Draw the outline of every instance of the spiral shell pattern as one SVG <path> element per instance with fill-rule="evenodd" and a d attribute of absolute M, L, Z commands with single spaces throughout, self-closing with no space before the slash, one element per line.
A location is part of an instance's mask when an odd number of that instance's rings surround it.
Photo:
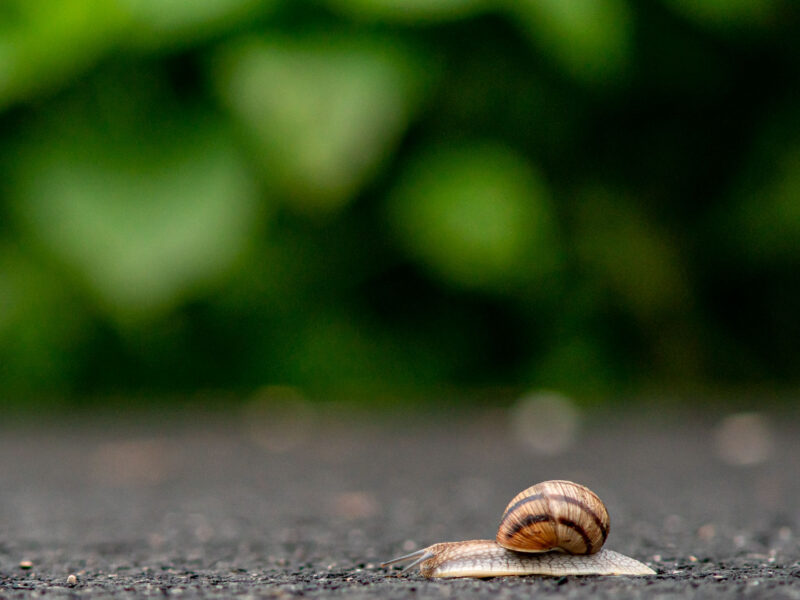
<path fill-rule="evenodd" d="M 599 497 L 586 487 L 569 481 L 555 480 L 540 483 L 524 490 L 511 500 L 502 517 L 496 539 L 497 543 L 507 549 L 522 552 L 545 552 L 557 549 L 570 554 L 593 554 L 600 550 L 609 532 L 609 515 Z"/>

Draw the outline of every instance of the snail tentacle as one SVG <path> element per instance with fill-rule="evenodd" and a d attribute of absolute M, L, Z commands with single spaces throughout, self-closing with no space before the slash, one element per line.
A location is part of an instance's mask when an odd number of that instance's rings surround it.
<path fill-rule="evenodd" d="M 413 562 L 403 568 L 400 574 L 405 574 L 421 563 L 433 557 L 434 555 L 427 547 L 408 554 L 392 559 L 381 564 L 382 567 L 386 567 L 393 564 L 414 559 Z"/>

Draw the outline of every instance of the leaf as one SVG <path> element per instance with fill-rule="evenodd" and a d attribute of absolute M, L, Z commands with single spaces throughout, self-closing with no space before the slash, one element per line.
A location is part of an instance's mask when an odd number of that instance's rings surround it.
<path fill-rule="evenodd" d="M 111 315 L 123 321 L 133 318 L 152 317 L 169 309 L 204 286 L 212 285 L 230 269 L 253 235 L 259 209 L 251 182 L 230 141 L 219 128 L 202 121 L 189 120 L 185 127 L 165 132 L 157 144 L 147 134 L 92 132 L 79 129 L 69 135 L 46 137 L 29 147 L 22 165 L 15 212 L 22 225 L 55 261 L 63 265 L 81 281 Z"/>
<path fill-rule="evenodd" d="M 270 39 L 254 39 L 229 47 L 217 59 L 217 87 L 227 106 L 244 127 L 262 167 L 264 178 L 281 190 L 283 197 L 300 211 L 310 213 L 336 210 L 347 203 L 376 172 L 407 126 L 417 100 L 420 77 L 412 62 L 395 46 L 370 40 L 338 37 L 315 37 L 300 41 L 277 37 Z"/>
<path fill-rule="evenodd" d="M 276 5 L 276 0 L 193 0 L 189 3 L 185 0 L 115 0 L 129 16 L 132 25 L 127 29 L 137 44 L 147 47 L 169 47 L 180 46 L 210 37 L 258 15 L 270 11 Z"/>
<path fill-rule="evenodd" d="M 126 25 L 125 15 L 109 0 L 3 0 L 9 4 L 0 7 L 0 109 L 14 102 L 26 99 L 42 91 L 54 88 L 95 64 L 114 44 Z"/>
<path fill-rule="evenodd" d="M 407 169 L 389 203 L 389 217 L 401 244 L 426 267 L 451 282 L 470 287 L 503 288 L 509 285 L 536 278 L 552 270 L 557 261 L 556 237 L 547 187 L 537 172 L 520 157 L 504 147 L 488 144 L 477 144 L 470 147 L 437 147 L 419 155 Z"/>
<path fill-rule="evenodd" d="M 510 0 L 508 8 L 536 46 L 572 77 L 592 85 L 607 85 L 619 79 L 626 71 L 630 62 L 633 42 L 633 20 L 628 5 L 622 0 Z"/>

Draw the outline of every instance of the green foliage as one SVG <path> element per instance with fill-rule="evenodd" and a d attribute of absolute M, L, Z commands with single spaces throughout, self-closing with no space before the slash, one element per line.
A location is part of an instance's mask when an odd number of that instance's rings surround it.
<path fill-rule="evenodd" d="M 217 87 L 227 106 L 251 139 L 254 155 L 261 163 L 265 180 L 279 189 L 279 193 L 303 212 L 312 213 L 336 209 L 351 200 L 395 146 L 402 131 L 406 129 L 414 107 L 421 77 L 402 48 L 367 38 L 359 39 L 352 36 L 308 36 L 300 41 L 273 35 L 263 39 L 242 40 L 221 51 L 218 60 Z"/>
<path fill-rule="evenodd" d="M 123 31 L 125 20 L 118 7 L 106 0 L 61 0 L 57 2 L 13 0 L 0 5 L 0 107 L 4 107 L 15 101 L 27 98 L 67 82 L 93 65 L 105 54 L 112 50 L 115 40 Z"/>
<path fill-rule="evenodd" d="M 229 137 L 223 134 L 219 125 L 183 116 L 176 128 L 165 121 L 156 134 L 125 129 L 98 131 L 87 114 L 61 113 L 69 125 L 65 128 L 53 122 L 43 135 L 26 147 L 18 168 L 19 184 L 13 210 L 20 229 L 31 242 L 38 244 L 54 263 L 62 265 L 111 318 L 123 319 L 172 310 L 178 303 L 192 296 L 199 286 L 210 285 L 230 269 L 256 229 L 255 217 L 261 212 L 249 174 L 245 171 Z"/>
<path fill-rule="evenodd" d="M 328 0 L 285 2 L 278 0 L 7 0 L 0 4 L 0 392 L 4 399 L 223 389 L 246 391 L 267 385 L 287 385 L 318 393 L 401 394 L 477 386 L 547 386 L 593 395 L 657 385 L 798 383 L 800 223 L 800 128 L 797 10 L 788 0 L 665 0 L 648 4 L 622 0 Z"/>
<path fill-rule="evenodd" d="M 474 142 L 468 145 L 433 149 L 416 157 L 415 162 L 400 177 L 400 186 L 390 201 L 391 222 L 400 243 L 439 279 L 467 287 L 481 287 L 496 292 L 521 281 L 536 280 L 555 268 L 558 238 L 552 213 L 551 199 L 542 178 L 518 156 L 504 148 Z"/>
<path fill-rule="evenodd" d="M 774 27 L 788 5 L 778 0 L 707 0 L 703 2 L 694 2 L 690 0 L 667 0 L 670 6 L 687 17 L 703 25 L 710 26 L 725 31 L 749 31 Z"/>
<path fill-rule="evenodd" d="M 625 72 L 633 58 L 632 48 L 633 24 L 628 3 L 623 0 L 509 0 L 508 5 L 520 24 L 529 34 L 532 42 L 538 46 L 546 56 L 557 62 L 565 71 L 577 79 L 598 86 L 610 84 Z"/>

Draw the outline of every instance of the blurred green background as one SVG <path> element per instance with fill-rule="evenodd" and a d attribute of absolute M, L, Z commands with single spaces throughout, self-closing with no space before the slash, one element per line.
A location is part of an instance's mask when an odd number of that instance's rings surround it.
<path fill-rule="evenodd" d="M 312 397 L 371 398 L 385 402 L 462 390 L 551 388 L 589 399 L 659 389 L 791 388 L 800 382 L 800 20 L 793 0 L 341 0 L 2 0 L 0 15 L 0 404 L 72 405 L 116 398 L 241 398 L 265 386 L 288 386 Z"/>

